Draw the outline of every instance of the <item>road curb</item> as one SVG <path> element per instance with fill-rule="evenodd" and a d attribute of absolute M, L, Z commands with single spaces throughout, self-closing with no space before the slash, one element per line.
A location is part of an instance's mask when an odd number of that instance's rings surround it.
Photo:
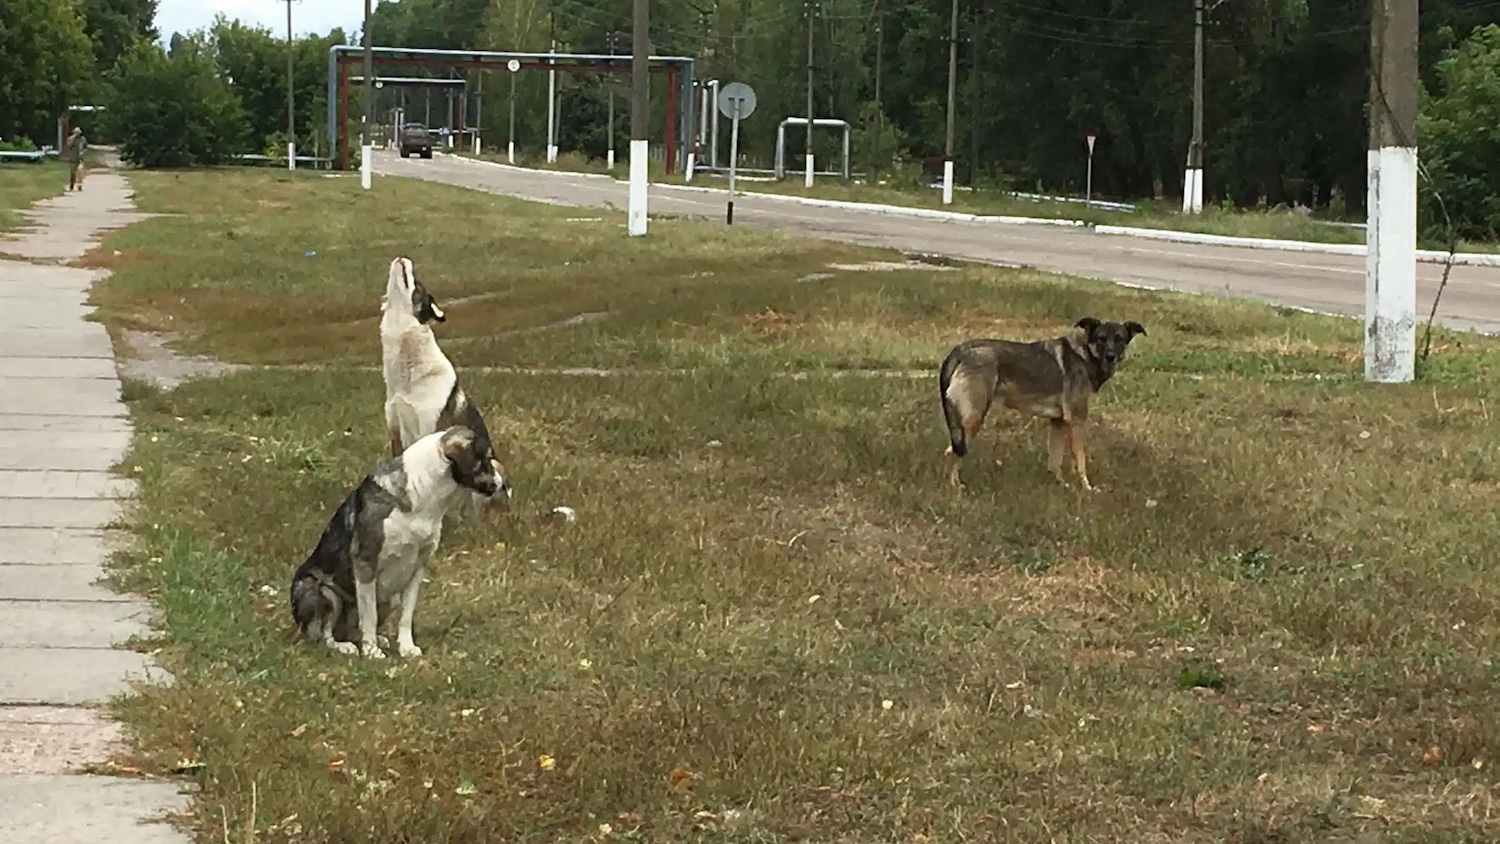
<path fill-rule="evenodd" d="M 1095 234 L 1133 237 L 1171 242 L 1232 246 L 1245 248 L 1358 256 L 1363 257 L 1368 253 L 1365 244 L 1346 244 L 1264 238 L 1252 238 L 1146 228 L 1106 225 L 1095 225 L 1093 230 Z M 1453 265 L 1487 267 L 1500 267 L 1500 254 L 1474 253 L 1459 253 L 1453 255 Z M 1442 264 L 1448 261 L 1448 252 L 1436 250 L 1416 250 L 1417 262 Z"/>
<path fill-rule="evenodd" d="M 1188 243 L 1295 252 L 1365 256 L 1368 248 L 1363 244 L 1358 244 L 1243 237 L 1115 225 L 1091 225 L 1079 220 L 1024 217 L 1004 215 L 982 215 L 905 206 L 812 198 L 754 191 L 747 191 L 757 197 L 816 207 L 834 208 L 909 217 L 989 224 L 1018 225 L 1047 225 L 1089 229 L 1096 235 L 1131 237 L 1168 242 Z M 524 167 L 463 156 L 455 156 L 485 165 L 530 173 L 612 180 L 622 185 L 629 182 L 607 174 L 581 173 Z M 1500 267 L 1500 254 L 1458 252 L 1452 256 L 1452 263 L 1457 266 Z M 653 182 L 652 187 L 693 192 L 727 194 L 726 189 Z M 1416 250 L 1416 261 L 1442 265 L 1448 261 L 1448 253 L 1437 250 Z"/>
<path fill-rule="evenodd" d="M 968 222 L 1022 225 L 1046 225 L 1070 227 L 1086 227 L 1087 223 L 1080 220 L 994 215 L 981 215 L 915 207 L 812 198 L 747 190 L 742 194 L 815 207 L 825 207 L 922 218 Z M 628 180 L 618 178 L 605 174 L 551 170 L 518 166 L 464 156 L 454 156 L 465 160 L 499 168 L 537 174 L 614 180 L 617 184 L 628 184 Z M 727 189 L 651 181 L 650 186 L 664 189 L 727 195 Z"/>
<path fill-rule="evenodd" d="M 811 198 L 756 191 L 747 191 L 743 193 L 757 197 L 816 207 L 837 208 L 901 216 L 968 222 L 1019 225 L 1046 225 L 1070 227 L 1087 227 L 1085 221 L 1055 218 L 1026 217 L 999 215 L 982 215 L 906 206 Z M 663 183 L 651 183 L 656 187 L 668 189 L 709 193 L 728 194 L 726 189 Z"/>

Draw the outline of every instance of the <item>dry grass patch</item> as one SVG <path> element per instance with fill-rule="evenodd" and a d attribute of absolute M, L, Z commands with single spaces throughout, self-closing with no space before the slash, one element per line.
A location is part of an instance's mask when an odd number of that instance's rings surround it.
<path fill-rule="evenodd" d="M 459 207 L 489 227 L 551 244 L 508 275 L 472 244 L 416 257 L 439 300 L 484 297 L 454 308 L 439 335 L 461 368 L 512 361 L 643 369 L 689 363 L 688 375 L 523 376 L 464 371 L 466 391 L 484 408 L 517 488 L 514 512 L 491 528 L 452 523 L 416 618 L 422 659 L 368 664 L 292 641 L 285 585 L 343 495 L 383 452 L 378 371 L 249 371 L 164 392 L 131 382 L 140 545 L 120 562 L 121 579 L 160 597 L 161 658 L 179 682 L 118 706 L 139 738 L 131 762 L 157 773 L 187 766 L 201 788 L 193 828 L 200 841 L 221 841 L 223 817 L 261 842 L 800 841 L 1363 841 L 1484 842 L 1500 833 L 1488 807 L 1496 776 L 1500 594 L 1491 563 L 1500 454 L 1493 446 L 1493 342 L 1450 333 L 1422 383 L 1395 387 L 1279 375 L 1341 374 L 1358 325 L 1245 303 L 1147 293 L 1005 270 L 850 272 L 799 284 L 808 269 L 865 257 L 830 257 L 827 245 L 681 222 L 652 242 L 699 250 L 700 271 L 613 234 L 583 239 L 552 210 L 393 179 L 381 183 L 422 208 Z M 387 256 L 335 251 L 349 275 L 309 269 L 298 248 L 190 252 L 192 227 L 206 220 L 260 243 L 278 225 L 228 200 L 220 218 L 187 203 L 206 189 L 175 198 L 187 215 L 114 235 L 158 256 L 154 277 L 128 270 L 101 290 L 108 320 L 145 306 L 163 308 L 194 342 L 256 362 L 376 357 L 373 313 Z M 857 362 L 930 368 L 961 334 L 1065 328 L 1081 313 L 1138 318 L 1151 331 L 1099 399 L 1090 438 L 1090 476 L 1105 492 L 1082 496 L 1047 473 L 1044 426 L 997 412 L 964 464 L 967 492 L 955 496 L 942 475 L 943 430 L 932 379 L 827 377 L 819 371 Z M 336 230 L 350 198 L 342 181 L 227 174 L 233 185 L 340 198 L 314 226 Z M 528 322 L 601 308 L 607 320 L 450 345 L 506 326 L 505 302 L 526 303 Z M 146 204 L 162 203 L 194 176 L 142 178 Z M 546 518 L 557 504 L 576 509 L 575 524 Z M 618 272 L 620 249 L 636 249 L 634 272 Z M 364 236 L 399 241 L 388 219 Z M 272 321 L 306 304 L 291 327 Z"/>

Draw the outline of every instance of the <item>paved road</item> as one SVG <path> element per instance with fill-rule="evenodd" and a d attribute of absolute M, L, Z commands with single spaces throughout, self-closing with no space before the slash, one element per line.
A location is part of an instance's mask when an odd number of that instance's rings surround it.
<path fill-rule="evenodd" d="M 1001 264 L 1012 264 L 1154 288 L 1236 295 L 1332 313 L 1363 315 L 1364 257 L 1152 241 L 1121 236 L 1097 235 L 1079 228 L 934 220 L 861 211 L 803 205 L 750 195 L 736 197 L 736 224 L 758 225 L 838 240 Z M 407 176 L 557 204 L 625 209 L 628 201 L 626 185 L 610 179 L 505 168 L 440 154 L 431 160 L 401 159 L 393 153 L 376 151 L 375 167 L 377 174 Z M 1500 268 L 1454 267 L 1438 318 L 1446 325 L 1500 332 Z M 723 218 L 726 194 L 652 186 L 650 212 Z M 1424 321 L 1442 274 L 1442 265 L 1418 264 L 1419 312 Z"/>
<path fill-rule="evenodd" d="M 7 844 L 187 844 L 188 838 L 167 825 L 142 823 L 185 802 L 176 785 L 168 782 L 74 774 L 79 767 L 105 761 L 121 735 L 95 707 L 128 690 L 127 680 L 162 678 L 149 656 L 121 647 L 131 635 L 149 635 L 147 602 L 96 585 L 110 549 L 107 526 L 119 516 L 118 496 L 130 494 L 130 484 L 110 471 L 128 447 L 132 428 L 120 395 L 110 338 L 101 324 L 87 321 L 89 287 L 104 273 L 62 265 L 86 253 L 102 231 L 134 221 L 126 181 L 109 171 L 89 173 L 84 190 L 40 203 L 33 212 L 34 230 L 0 240 L 0 842 Z"/>

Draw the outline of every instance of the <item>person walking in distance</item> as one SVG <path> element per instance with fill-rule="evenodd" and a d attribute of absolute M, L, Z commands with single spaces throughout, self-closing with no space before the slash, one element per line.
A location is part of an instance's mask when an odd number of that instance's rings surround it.
<path fill-rule="evenodd" d="M 83 175 L 83 156 L 87 146 L 87 142 L 81 127 L 74 126 L 66 142 L 64 152 L 64 159 L 70 164 L 69 191 L 82 189 Z"/>

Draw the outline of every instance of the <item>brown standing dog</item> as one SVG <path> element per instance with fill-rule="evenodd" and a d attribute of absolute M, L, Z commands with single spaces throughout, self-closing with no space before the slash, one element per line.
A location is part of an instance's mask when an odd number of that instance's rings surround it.
<path fill-rule="evenodd" d="M 1102 322 L 1090 316 L 1078 321 L 1072 331 L 1060 337 L 1034 342 L 1020 342 L 996 339 L 972 339 L 955 346 L 944 359 L 940 371 L 941 402 L 951 441 L 945 456 L 950 483 L 960 486 L 958 463 L 981 428 L 993 401 L 998 397 L 1005 406 L 1030 416 L 1047 417 L 1051 423 L 1049 467 L 1063 483 L 1062 463 L 1070 450 L 1084 490 L 1093 490 L 1086 472 L 1085 433 L 1090 401 L 1114 373 L 1133 337 L 1147 333 L 1139 322 Z"/>

